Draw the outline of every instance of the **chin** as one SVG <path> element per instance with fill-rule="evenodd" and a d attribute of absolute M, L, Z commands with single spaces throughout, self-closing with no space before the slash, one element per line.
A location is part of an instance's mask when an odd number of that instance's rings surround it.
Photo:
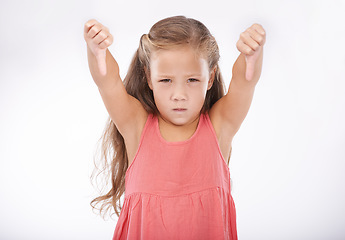
<path fill-rule="evenodd" d="M 170 123 L 175 125 L 177 126 L 181 126 L 185 124 L 187 123 L 185 122 L 187 122 L 185 118 L 179 117 L 174 117 L 165 115 L 161 115 L 161 118 L 166 122 L 170 122 Z"/>
<path fill-rule="evenodd" d="M 182 126 L 188 123 L 188 121 L 184 119 L 180 118 L 174 118 L 176 119 L 172 119 L 170 122 L 177 126 Z"/>
<path fill-rule="evenodd" d="M 174 114 L 170 115 L 161 116 L 164 120 L 168 121 L 173 124 L 177 126 L 181 126 L 192 123 L 194 121 L 195 121 L 198 116 L 196 115 L 195 117 L 194 115 L 192 116 L 189 114 L 181 115 L 177 115 L 177 116 Z"/>

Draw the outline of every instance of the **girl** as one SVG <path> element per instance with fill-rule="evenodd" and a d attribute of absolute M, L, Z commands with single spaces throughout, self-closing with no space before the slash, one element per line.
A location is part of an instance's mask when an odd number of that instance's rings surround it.
<path fill-rule="evenodd" d="M 108 170 L 111 174 L 112 189 L 107 193 L 93 200 L 92 206 L 100 205 L 101 214 L 113 207 L 119 217 L 115 230 L 113 239 L 214 239 L 237 239 L 235 207 L 230 188 L 230 174 L 228 166 L 231 153 L 231 142 L 248 112 L 257 82 L 261 73 L 265 35 L 264 29 L 258 24 L 253 25 L 240 35 L 237 47 L 241 53 L 233 67 L 233 74 L 228 92 L 224 95 L 223 79 L 218 65 L 219 51 L 216 41 L 207 28 L 199 21 L 181 16 L 165 18 L 153 25 L 148 34 L 142 35 L 139 46 L 135 54 L 123 83 L 120 77 L 118 65 L 107 48 L 112 44 L 113 38 L 108 29 L 95 20 L 88 21 L 84 28 L 84 36 L 87 46 L 89 68 L 109 114 L 109 121 L 103 137 L 103 145 L 104 171 Z M 124 203 L 121 209 L 119 199 L 125 191 Z M 107 168 L 109 161 L 111 167 Z"/>

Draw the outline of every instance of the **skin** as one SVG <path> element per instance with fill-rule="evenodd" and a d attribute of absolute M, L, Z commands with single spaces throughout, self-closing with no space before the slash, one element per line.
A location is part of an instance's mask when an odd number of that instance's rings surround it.
<path fill-rule="evenodd" d="M 196 130 L 199 119 L 198 110 L 200 111 L 207 89 L 212 85 L 214 68 L 210 73 L 205 63 L 205 59 L 194 53 L 192 49 L 185 48 L 172 51 L 164 50 L 156 53 L 152 56 L 151 75 L 148 83 L 154 93 L 156 103 L 160 112 L 159 123 L 162 136 L 168 141 L 182 141 L 190 138 Z M 119 66 L 107 48 L 112 44 L 113 38 L 108 29 L 92 18 L 84 25 L 84 38 L 87 44 L 88 61 L 91 74 L 98 88 L 109 115 L 123 137 L 125 141 L 129 164 L 131 164 L 138 148 L 140 139 L 148 114 L 138 100 L 127 94 L 119 74 Z M 263 55 L 263 47 L 265 43 L 266 33 L 262 26 L 258 24 L 254 24 L 241 34 L 236 46 L 240 53 L 233 67 L 231 80 L 228 93 L 213 106 L 209 113 L 212 124 L 215 130 L 224 159 L 228 159 L 232 140 L 246 116 L 250 107 L 256 86 L 261 74 Z M 174 108 L 185 108 L 186 110 L 182 112 L 173 111 Z M 201 81 L 196 83 L 189 80 L 191 78 Z M 171 79 L 167 82 L 158 82 L 163 79 Z"/>
<path fill-rule="evenodd" d="M 198 55 L 193 49 L 188 46 L 184 46 L 176 49 L 168 50 L 161 50 L 153 53 L 151 59 L 151 66 L 150 77 L 148 81 L 149 86 L 153 92 L 156 105 L 159 111 L 159 124 L 162 136 L 168 141 L 182 141 L 187 139 L 194 133 L 199 121 L 200 112 L 205 100 L 206 93 L 212 86 L 212 79 L 206 59 Z"/>

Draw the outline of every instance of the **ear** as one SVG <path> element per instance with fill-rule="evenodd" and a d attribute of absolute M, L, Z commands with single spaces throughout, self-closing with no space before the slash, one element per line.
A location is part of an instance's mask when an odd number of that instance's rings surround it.
<path fill-rule="evenodd" d="M 213 85 L 213 83 L 214 81 L 217 68 L 217 66 L 216 66 L 211 70 L 210 75 L 210 77 L 208 82 L 208 86 L 207 90 L 210 90 Z"/>
<path fill-rule="evenodd" d="M 147 83 L 150 89 L 153 90 L 151 78 L 149 72 L 146 67 L 144 67 L 145 75 L 146 75 Z"/>

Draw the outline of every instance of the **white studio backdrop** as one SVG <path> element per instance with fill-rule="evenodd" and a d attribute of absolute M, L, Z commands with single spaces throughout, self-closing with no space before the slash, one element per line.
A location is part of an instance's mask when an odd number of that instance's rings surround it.
<path fill-rule="evenodd" d="M 224 1 L 180 1 L 115 1 L 82 1 L 2 0 L 0 11 L 1 36 L 0 42 L 0 240 L 25 239 L 111 239 L 118 218 L 105 220 L 91 211 L 89 203 L 97 194 L 90 181 L 97 141 L 101 136 L 108 115 L 88 69 L 86 46 L 83 37 L 83 26 L 88 19 L 95 18 L 108 27 L 114 37 L 114 44 L 109 48 L 119 63 L 122 77 L 124 77 L 141 35 L 148 32 L 151 26 L 160 19 L 175 15 L 183 15 L 200 20 L 209 28 L 219 42 L 221 58 L 220 66 L 228 87 L 231 76 L 232 66 L 238 55 L 235 45 L 240 33 L 255 22 L 262 24 L 267 32 L 262 76 L 257 86 L 252 105 L 246 118 L 234 139 L 230 170 L 233 183 L 232 193 L 236 204 L 238 235 L 240 240 L 261 239 L 291 239 L 302 240 L 345 239 L 345 147 L 345 76 L 345 1 L 290 1 Z"/>

